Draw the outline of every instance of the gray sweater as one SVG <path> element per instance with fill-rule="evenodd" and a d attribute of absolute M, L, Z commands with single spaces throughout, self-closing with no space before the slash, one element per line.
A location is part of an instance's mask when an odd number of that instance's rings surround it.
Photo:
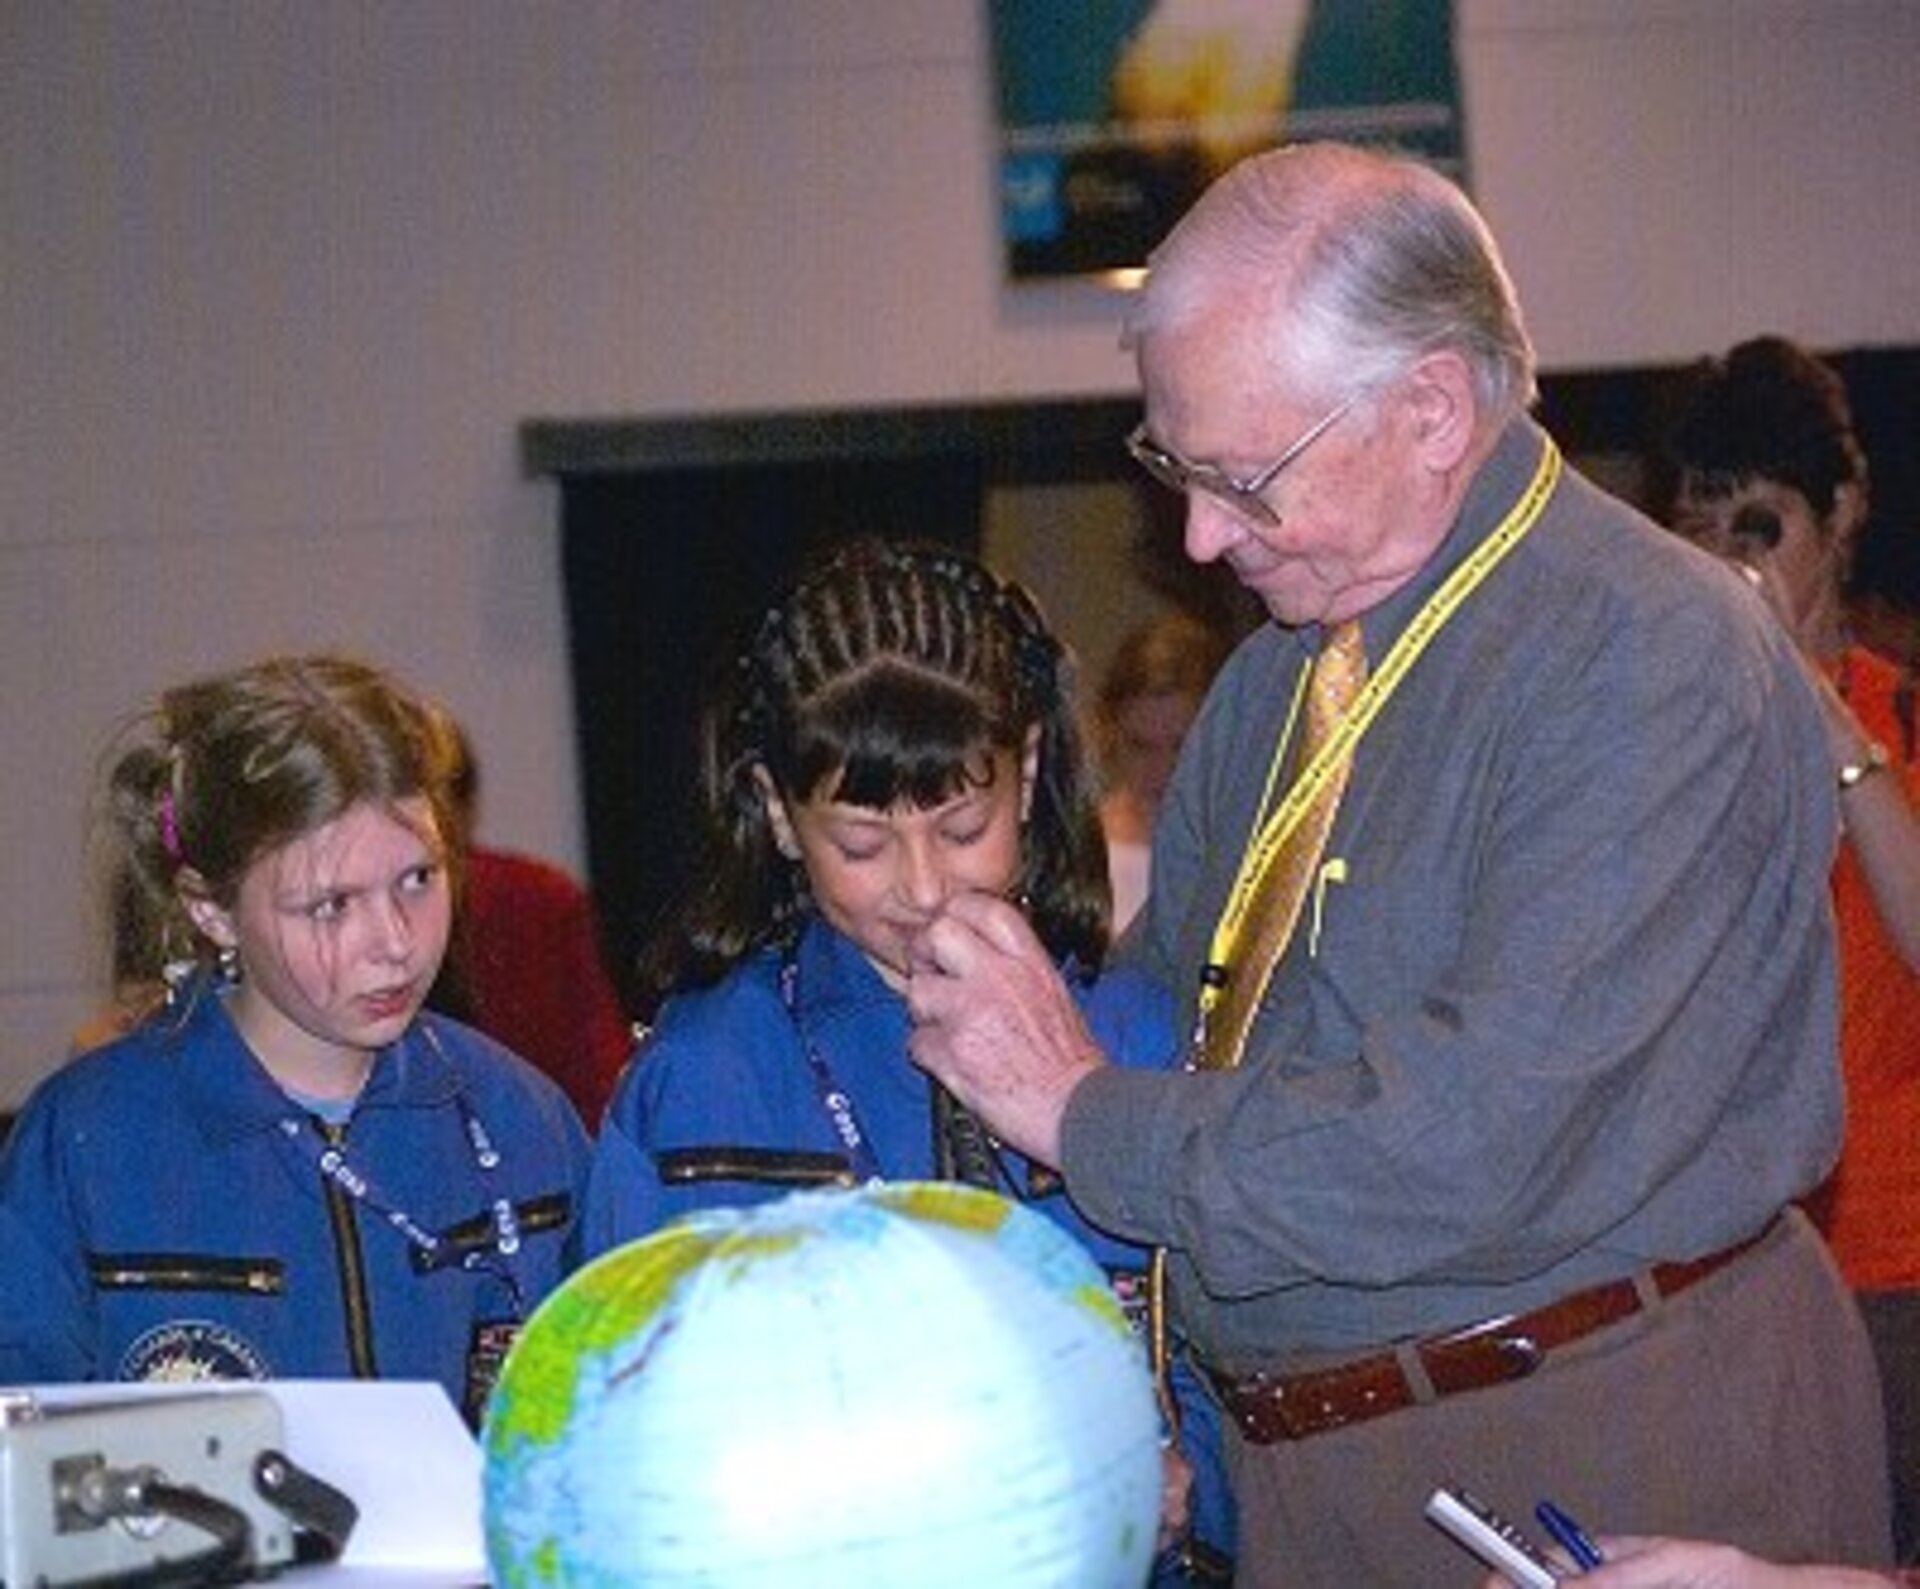
<path fill-rule="evenodd" d="M 1207 1357 L 1236 1368 L 1303 1351 L 1345 1351 L 1517 1311 L 1654 1260 L 1687 1258 L 1738 1241 L 1819 1180 L 1837 1153 L 1841 1123 L 1828 877 L 1838 829 L 1833 778 L 1814 700 L 1787 637 L 1737 577 L 1568 471 L 1538 524 L 1440 632 L 1362 741 L 1326 853 L 1346 869 L 1307 909 L 1235 1072 L 1183 1075 L 1107 1069 L 1077 1089 L 1064 1124 L 1063 1165 L 1074 1198 L 1095 1221 L 1171 1248 L 1177 1311 Z M 1161 813 L 1149 906 L 1126 951 L 1192 1000 L 1209 939 L 1249 834 L 1295 681 L 1319 637 L 1269 625 L 1243 645 L 1212 691 Z M 1515 420 L 1480 473 L 1450 537 L 1426 570 L 1363 619 L 1375 666 L 1433 589 L 1505 513 L 1531 476 L 1545 438 L 1530 419 Z"/>

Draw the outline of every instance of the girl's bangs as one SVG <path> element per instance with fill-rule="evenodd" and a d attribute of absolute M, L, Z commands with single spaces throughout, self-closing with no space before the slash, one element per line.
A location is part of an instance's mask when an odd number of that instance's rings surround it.
<path fill-rule="evenodd" d="M 799 727 L 794 787 L 799 792 L 878 811 L 904 804 L 925 810 L 993 780 L 992 754 L 1018 739 L 988 717 L 974 693 L 953 681 L 903 669 L 880 669 L 829 693 Z"/>

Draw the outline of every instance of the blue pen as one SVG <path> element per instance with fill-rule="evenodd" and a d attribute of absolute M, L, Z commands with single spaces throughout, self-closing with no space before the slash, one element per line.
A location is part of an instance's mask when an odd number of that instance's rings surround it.
<path fill-rule="evenodd" d="M 1550 1501 L 1542 1499 L 1536 1506 L 1535 1514 L 1540 1523 L 1583 1571 L 1600 1566 L 1605 1558 L 1578 1522 Z"/>

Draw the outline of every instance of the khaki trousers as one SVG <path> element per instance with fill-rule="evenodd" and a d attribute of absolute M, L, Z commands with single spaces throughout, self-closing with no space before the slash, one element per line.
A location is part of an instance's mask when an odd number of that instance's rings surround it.
<path fill-rule="evenodd" d="M 1415 1407 L 1304 1440 L 1255 1447 L 1226 1424 L 1228 1466 L 1241 1509 L 1238 1589 L 1475 1589 L 1486 1570 L 1423 1518 L 1423 1504 L 1435 1484 L 1457 1482 L 1530 1530 L 1535 1501 L 1549 1496 L 1596 1533 L 1673 1533 L 1724 1539 L 1774 1560 L 1886 1566 L 1891 1560 L 1884 1440 L 1877 1375 L 1860 1315 L 1818 1235 L 1796 1210 L 1753 1250 L 1696 1286 L 1556 1352 L 1536 1373 L 1522 1380 Z"/>

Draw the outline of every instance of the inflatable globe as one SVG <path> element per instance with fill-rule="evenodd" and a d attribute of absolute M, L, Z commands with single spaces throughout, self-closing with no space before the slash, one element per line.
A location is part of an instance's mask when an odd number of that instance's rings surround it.
<path fill-rule="evenodd" d="M 834 1586 L 1094 1589 L 1145 1584 L 1154 1551 L 1160 1491 L 1159 1421 L 1145 1358 L 1092 1259 L 1045 1218 L 991 1194 L 949 1184 L 895 1183 L 848 1191 L 807 1191 L 758 1208 L 701 1213 L 603 1256 L 571 1277 L 537 1310 L 506 1360 L 484 1427 L 484 1526 L 494 1581 L 500 1585 Z"/>

